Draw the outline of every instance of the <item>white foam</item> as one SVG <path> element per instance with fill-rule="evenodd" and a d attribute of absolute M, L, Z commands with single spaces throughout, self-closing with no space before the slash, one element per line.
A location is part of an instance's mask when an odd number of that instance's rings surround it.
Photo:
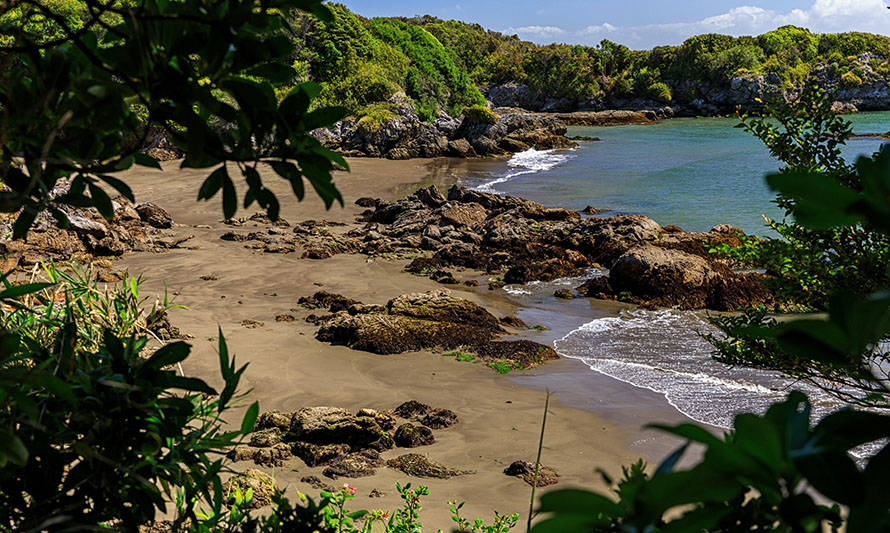
<path fill-rule="evenodd" d="M 567 161 L 574 157 L 568 150 L 537 150 L 532 148 L 516 154 L 508 161 L 509 169 L 505 175 L 477 186 L 476 191 L 492 193 L 497 192 L 494 186 L 508 181 L 520 175 L 530 174 L 548 170 Z"/>

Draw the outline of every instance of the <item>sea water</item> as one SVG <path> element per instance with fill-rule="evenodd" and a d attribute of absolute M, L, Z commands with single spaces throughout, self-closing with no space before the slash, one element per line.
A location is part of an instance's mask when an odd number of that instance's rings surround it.
<path fill-rule="evenodd" d="M 506 169 L 499 174 L 469 178 L 469 185 L 484 191 L 514 194 L 549 205 L 578 209 L 591 205 L 619 212 L 646 214 L 662 224 L 677 224 L 689 231 L 706 231 L 717 224 L 730 223 L 752 233 L 764 233 L 762 215 L 781 216 L 770 202 L 775 196 L 765 185 L 763 176 L 779 167 L 760 142 L 736 127 L 733 119 L 677 119 L 653 125 L 600 128 L 574 128 L 569 134 L 601 137 L 602 141 L 585 143 L 571 151 L 530 151 L 515 155 Z M 763 412 L 769 404 L 783 399 L 793 388 L 809 393 L 817 417 L 837 407 L 838 403 L 825 393 L 775 372 L 727 366 L 712 360 L 713 347 L 700 335 L 715 332 L 703 313 L 674 310 L 655 311 L 639 309 L 613 314 L 601 313 L 553 343 L 560 355 L 581 360 L 592 370 L 661 394 L 680 411 L 696 421 L 729 428 L 735 414 L 745 411 Z M 522 305 L 551 297 L 556 288 L 580 286 L 581 278 L 508 286 L 503 289 Z M 890 132 L 890 113 L 870 113 L 851 117 L 856 133 Z M 843 154 L 850 159 L 876 151 L 882 142 L 872 140 L 850 141 Z M 588 276 L 606 275 L 606 271 L 594 270 Z"/>
<path fill-rule="evenodd" d="M 764 175 L 778 170 L 780 165 L 757 138 L 736 127 L 738 120 L 725 118 L 670 119 L 653 125 L 570 128 L 569 135 L 597 137 L 602 141 L 584 142 L 575 150 L 531 150 L 515 155 L 499 175 L 483 175 L 469 179 L 467 184 L 482 191 L 512 194 L 550 205 L 580 210 L 589 205 L 616 213 L 643 213 L 663 225 L 676 224 L 688 231 L 706 231 L 718 224 L 731 224 L 753 234 L 768 233 L 762 215 L 781 219 L 782 213 L 772 202 L 775 196 L 766 185 Z M 890 112 L 850 115 L 856 133 L 881 133 L 890 131 Z M 874 153 L 882 143 L 878 139 L 849 140 L 843 154 L 853 163 L 858 155 Z"/>

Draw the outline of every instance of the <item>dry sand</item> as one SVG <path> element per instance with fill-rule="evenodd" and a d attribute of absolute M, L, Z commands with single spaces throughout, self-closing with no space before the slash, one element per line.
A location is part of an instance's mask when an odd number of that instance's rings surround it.
<path fill-rule="evenodd" d="M 542 462 L 560 472 L 559 488 L 581 486 L 605 489 L 594 469 L 600 467 L 613 474 L 642 455 L 659 455 L 671 442 L 640 448 L 652 435 L 639 429 L 652 415 L 680 417 L 662 399 L 652 398 L 626 384 L 595 374 L 575 361 L 557 361 L 519 378 L 501 376 L 480 364 L 461 363 L 429 352 L 380 356 L 322 343 L 314 338 L 315 328 L 302 319 L 309 313 L 297 306 L 297 299 L 324 288 L 369 303 L 382 303 L 399 294 L 441 288 L 434 281 L 402 272 L 403 262 L 368 261 L 362 255 L 342 255 L 319 261 L 246 249 L 239 243 L 220 241 L 219 236 L 230 228 L 222 224 L 220 200 L 198 203 L 194 200 L 206 170 L 180 170 L 170 164 L 165 172 L 138 170 L 126 175 L 140 201 L 154 201 L 174 215 L 178 235 L 194 234 L 193 249 L 157 254 L 128 254 L 119 263 L 133 274 L 147 277 L 146 294 L 168 290 L 185 309 L 170 312 L 175 325 L 194 336 L 192 356 L 183 364 L 186 373 L 219 384 L 215 338 L 220 326 L 239 362 L 250 363 L 241 385 L 263 410 L 293 411 L 305 406 L 330 405 L 356 410 L 360 408 L 390 409 L 410 399 L 456 411 L 461 422 L 452 428 L 435 432 L 436 444 L 416 450 L 452 468 L 474 470 L 477 474 L 445 480 L 412 479 L 385 466 L 373 477 L 348 480 L 360 492 L 354 508 L 391 509 L 400 503 L 393 484 L 397 481 L 428 485 L 432 493 L 425 501 L 424 522 L 430 530 L 451 528 L 446 501 L 467 501 L 464 514 L 489 519 L 493 510 L 526 515 L 530 487 L 519 479 L 505 476 L 502 470 L 515 459 L 534 461 L 546 387 L 560 392 L 551 404 Z M 352 160 L 352 173 L 337 173 L 335 179 L 347 206 L 326 211 L 316 196 L 298 204 L 284 181 L 272 175 L 265 178 L 282 201 L 282 217 L 293 222 L 309 219 L 351 222 L 361 210 L 352 203 L 359 196 L 390 197 L 406 195 L 418 186 L 433 183 L 448 187 L 459 175 L 502 163 L 443 160 L 427 161 Z M 318 492 L 300 481 L 301 476 L 321 475 L 321 468 L 308 468 L 296 457 L 273 473 L 280 486 L 314 495 Z M 499 316 L 516 312 L 514 306 L 504 295 L 458 286 L 459 295 L 482 304 Z M 274 321 L 279 314 L 294 314 L 298 320 L 290 323 Z M 368 499 L 371 488 L 386 493 L 384 498 Z M 263 324 L 252 329 L 241 325 L 246 319 Z M 386 459 L 407 451 L 399 449 L 384 453 Z M 323 481 L 336 486 L 347 480 Z M 217 280 L 203 281 L 200 276 L 214 276 Z"/>

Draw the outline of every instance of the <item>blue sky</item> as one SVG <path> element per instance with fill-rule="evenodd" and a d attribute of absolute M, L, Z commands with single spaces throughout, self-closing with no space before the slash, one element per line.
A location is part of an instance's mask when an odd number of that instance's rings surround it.
<path fill-rule="evenodd" d="M 409 16 L 424 14 L 479 23 L 488 28 L 512 34 L 540 43 L 560 42 L 594 44 L 605 38 L 640 49 L 662 44 L 678 44 L 691 35 L 709 32 L 716 32 L 737 35 L 761 33 L 785 24 L 793 24 L 821 32 L 852 31 L 865 31 L 890 35 L 890 11 L 886 0 L 689 0 L 669 2 L 664 0 L 554 0 L 542 1 L 520 0 L 458 0 L 448 1 L 416 0 L 409 2 L 390 0 L 346 0 L 345 4 L 354 11 L 365 16 Z"/>

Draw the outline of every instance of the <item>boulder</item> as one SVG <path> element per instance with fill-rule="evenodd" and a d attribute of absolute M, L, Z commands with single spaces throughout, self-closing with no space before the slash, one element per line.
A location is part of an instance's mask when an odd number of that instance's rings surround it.
<path fill-rule="evenodd" d="M 446 224 L 451 224 L 457 227 L 464 227 L 472 229 L 479 228 L 486 219 L 488 214 L 485 208 L 478 204 L 470 203 L 468 204 L 459 204 L 443 207 L 441 214 L 442 221 Z"/>
<path fill-rule="evenodd" d="M 298 410 L 292 417 L 290 428 L 290 433 L 295 440 L 316 444 L 324 444 L 345 443 L 361 448 L 389 449 L 393 447 L 392 438 L 372 417 L 358 417 L 343 409 L 332 407 L 308 407 Z"/>
<path fill-rule="evenodd" d="M 282 433 L 280 429 L 276 427 L 262 430 L 250 434 L 249 441 L 250 446 L 259 447 L 270 447 L 281 442 L 282 438 Z"/>
<path fill-rule="evenodd" d="M 405 402 L 394 409 L 394 413 L 398 416 L 405 419 L 412 419 L 416 417 L 425 415 L 433 409 L 427 405 L 415 400 L 410 400 Z"/>
<path fill-rule="evenodd" d="M 336 444 L 318 445 L 305 442 L 294 442 L 291 449 L 292 454 L 298 457 L 304 461 L 306 465 L 311 467 L 327 465 L 348 454 L 350 450 L 350 446 L 346 444 Z"/>
<path fill-rule="evenodd" d="M 173 218 L 163 209 L 150 201 L 137 206 L 136 210 L 141 220 L 153 227 L 158 228 L 171 228 L 173 224 Z"/>
<path fill-rule="evenodd" d="M 530 485 L 540 487 L 545 487 L 558 483 L 558 473 L 553 469 L 543 465 L 538 465 L 536 477 L 535 471 L 536 469 L 536 464 L 526 461 L 515 461 L 508 466 L 504 471 L 505 475 L 518 477 Z"/>
<path fill-rule="evenodd" d="M 448 143 L 447 150 L 447 154 L 451 156 L 465 158 L 477 157 L 476 151 L 474 149 L 466 139 L 456 139 Z"/>
<path fill-rule="evenodd" d="M 610 269 L 609 282 L 615 292 L 627 291 L 635 295 L 647 297 L 658 297 L 701 290 L 719 275 L 704 258 L 681 251 L 666 249 L 654 246 L 641 246 L 632 249 L 620 257 Z"/>
<path fill-rule="evenodd" d="M 231 478 L 223 484 L 224 493 L 228 495 L 230 501 L 234 500 L 234 495 L 237 490 L 244 494 L 248 489 L 252 490 L 253 495 L 248 508 L 255 509 L 263 507 L 271 503 L 271 497 L 280 490 L 276 485 L 273 478 L 264 472 L 256 469 L 249 469 L 244 472 L 236 475 Z"/>
<path fill-rule="evenodd" d="M 421 420 L 421 423 L 425 426 L 432 429 L 442 429 L 450 427 L 458 423 L 458 418 L 457 414 L 447 409 L 439 408 L 430 409 Z"/>
<path fill-rule="evenodd" d="M 490 329 L 494 331 L 503 331 L 499 325 L 498 319 L 484 308 L 470 301 L 452 296 L 451 290 L 443 289 L 422 293 L 413 293 L 400 296 L 389 301 L 386 305 L 389 314 L 447 323 L 463 324 Z"/>
<path fill-rule="evenodd" d="M 423 426 L 416 426 L 411 423 L 407 423 L 398 427 L 393 436 L 395 442 L 397 446 L 407 448 L 413 448 L 433 444 L 435 441 L 432 431 L 427 427 Z"/>
<path fill-rule="evenodd" d="M 430 349 L 443 349 L 447 350 L 493 338 L 498 333 L 490 328 L 458 323 L 433 321 L 394 314 L 369 314 L 352 316 L 346 313 L 339 313 L 322 325 L 317 334 L 317 338 L 322 341 L 345 345 L 355 349 L 383 355 Z"/>
<path fill-rule="evenodd" d="M 376 472 L 376 468 L 382 466 L 383 462 L 379 455 L 379 453 L 373 450 L 362 450 L 362 451 L 350 454 L 340 458 L 334 461 L 323 470 L 323 475 L 332 479 L 336 479 L 340 477 L 355 478 L 373 476 Z"/>

